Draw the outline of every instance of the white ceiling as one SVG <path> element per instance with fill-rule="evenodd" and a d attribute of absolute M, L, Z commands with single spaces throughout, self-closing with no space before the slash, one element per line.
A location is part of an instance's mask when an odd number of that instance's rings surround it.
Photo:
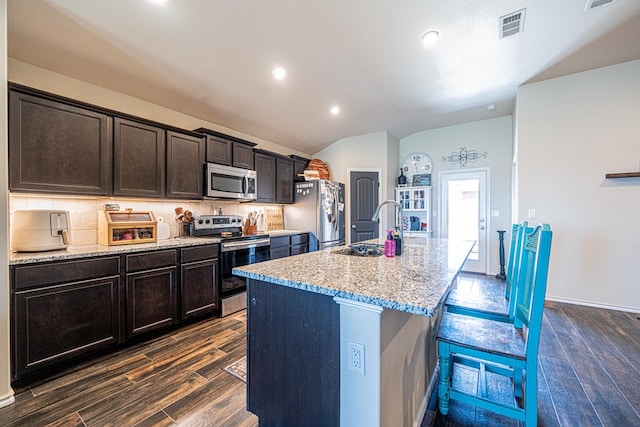
<path fill-rule="evenodd" d="M 517 85 L 640 58 L 640 0 L 621 0 L 585 13 L 586 0 L 170 0 L 162 6 L 146 0 L 8 0 L 8 53 L 12 58 L 161 105 L 241 132 L 311 154 L 341 138 L 386 130 L 400 139 L 421 130 L 512 114 Z M 526 8 L 523 33 L 499 39 L 499 17 Z M 426 51 L 418 41 L 421 33 L 435 28 L 441 36 L 436 46 Z M 287 79 L 278 83 L 270 74 L 277 64 L 287 68 Z M 329 115 L 329 108 L 336 103 L 342 110 L 338 117 Z"/>

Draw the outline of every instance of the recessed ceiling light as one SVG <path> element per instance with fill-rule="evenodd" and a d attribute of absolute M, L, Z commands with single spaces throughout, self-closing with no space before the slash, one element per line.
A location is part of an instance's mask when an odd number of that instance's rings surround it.
<path fill-rule="evenodd" d="M 431 46 L 435 44 L 439 37 L 439 32 L 434 30 L 430 30 L 422 34 L 421 39 L 421 44 L 426 48 Z"/>
<path fill-rule="evenodd" d="M 340 112 L 340 107 L 336 105 L 330 108 L 330 113 L 333 115 L 338 115 Z"/>
<path fill-rule="evenodd" d="M 286 69 L 285 69 L 282 67 L 277 67 L 273 69 L 272 74 L 274 78 L 275 79 L 280 81 L 284 79 L 286 76 Z"/>
<path fill-rule="evenodd" d="M 160 4 L 164 4 L 168 2 L 168 0 L 147 0 L 150 1 L 151 3 Z"/>

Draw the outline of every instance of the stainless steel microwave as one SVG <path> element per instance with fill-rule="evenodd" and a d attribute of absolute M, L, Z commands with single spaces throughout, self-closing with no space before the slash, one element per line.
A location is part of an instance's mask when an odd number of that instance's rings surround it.
<path fill-rule="evenodd" d="M 205 163 L 205 197 L 220 199 L 232 199 L 242 201 L 252 201 L 256 199 L 257 195 L 257 176 L 256 171 L 222 165 L 211 163 Z"/>

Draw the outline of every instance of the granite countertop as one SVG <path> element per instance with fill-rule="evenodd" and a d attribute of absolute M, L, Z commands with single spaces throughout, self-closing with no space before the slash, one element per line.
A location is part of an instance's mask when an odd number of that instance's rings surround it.
<path fill-rule="evenodd" d="M 11 252 L 9 260 L 9 265 L 37 263 L 40 262 L 61 261 L 75 259 L 131 253 L 134 252 L 142 252 L 184 247 L 220 243 L 221 238 L 195 237 L 186 236 L 184 237 L 176 237 L 151 243 L 107 246 L 101 245 L 95 245 L 71 246 L 66 249 L 60 250 L 40 252 L 25 252 L 21 253 Z M 273 230 L 260 233 L 272 236 L 291 235 L 308 232 L 299 230 Z"/>
<path fill-rule="evenodd" d="M 384 256 L 370 257 L 363 257 L 340 254 L 346 247 L 340 247 L 234 268 L 232 273 L 245 277 L 275 284 L 366 303 L 390 309 L 421 315 L 431 316 L 452 283 L 475 243 L 470 241 L 456 242 L 447 239 L 426 237 L 416 238 L 407 237 L 405 241 L 405 250 L 403 255 L 390 258 Z"/>

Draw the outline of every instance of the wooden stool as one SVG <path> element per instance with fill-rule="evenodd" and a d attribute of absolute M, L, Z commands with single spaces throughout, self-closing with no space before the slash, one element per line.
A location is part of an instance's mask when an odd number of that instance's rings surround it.
<path fill-rule="evenodd" d="M 515 315 L 513 324 L 451 313 L 445 311 L 437 336 L 440 365 L 438 392 L 440 413 L 447 415 L 451 398 L 525 422 L 525 426 L 530 427 L 537 426 L 537 365 L 538 349 L 542 320 L 552 237 L 552 233 L 548 225 L 539 225 L 530 233 L 526 234 L 521 256 L 522 267 L 517 278 L 518 284 L 515 295 L 510 296 L 515 299 Z M 487 371 L 508 377 L 513 381 L 515 397 L 523 397 L 522 407 L 491 399 L 491 394 L 487 392 L 486 376 Z M 452 388 L 452 379 L 455 368 L 461 364 L 477 367 L 479 388 L 479 393 L 471 394 L 464 391 Z M 526 380 L 522 386 L 525 372 Z"/>

